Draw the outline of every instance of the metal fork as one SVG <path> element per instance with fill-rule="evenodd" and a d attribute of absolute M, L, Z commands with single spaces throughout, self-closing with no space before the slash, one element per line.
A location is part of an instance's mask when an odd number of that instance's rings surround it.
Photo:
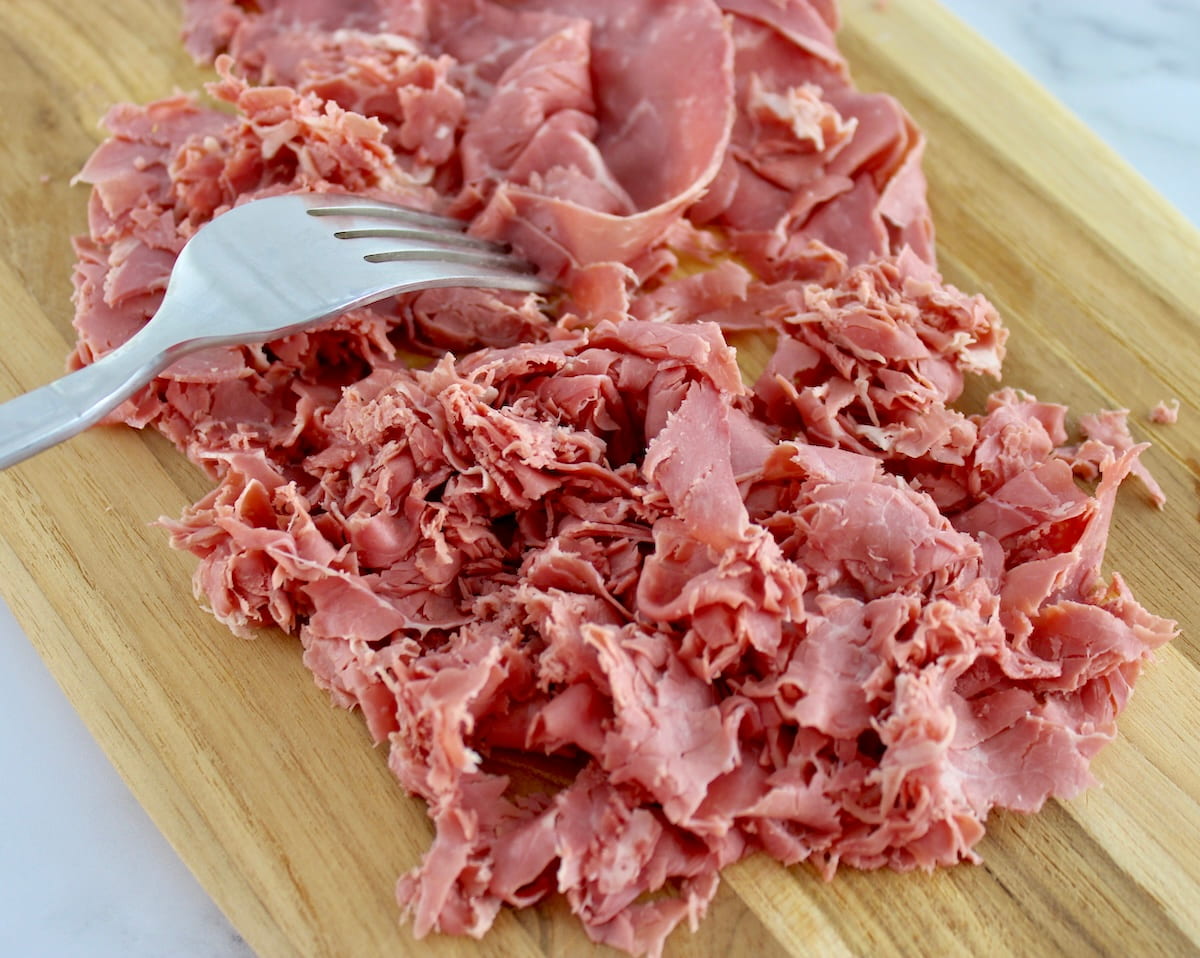
<path fill-rule="evenodd" d="M 358 197 L 332 194 L 291 194 L 248 202 L 212 220 L 185 245 L 173 269 L 162 305 L 151 321 L 125 343 L 89 365 L 0 405 L 0 470 L 12 465 L 93 425 L 181 356 L 213 346 L 262 343 L 309 328 L 342 312 L 404 292 L 437 287 L 472 286 L 545 293 L 550 289 L 525 263 L 494 244 L 465 234 L 463 222 Z"/>

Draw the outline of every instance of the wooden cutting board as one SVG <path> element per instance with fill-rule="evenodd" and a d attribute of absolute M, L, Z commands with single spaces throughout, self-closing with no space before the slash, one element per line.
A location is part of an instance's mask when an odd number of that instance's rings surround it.
<path fill-rule="evenodd" d="M 1122 735 L 1093 765 L 1102 786 L 1032 817 L 995 813 L 980 849 L 987 863 L 923 875 L 844 871 L 832 882 L 755 857 L 731 869 L 699 933 L 677 932 L 667 948 L 672 955 L 895 954 L 1194 954 L 1200 947 L 1200 766 L 1196 743 L 1200 712 L 1200 349 L 1200 235 L 1050 98 L 931 0 L 849 0 L 842 42 L 861 85 L 897 94 L 929 134 L 928 169 L 944 271 L 951 282 L 992 297 L 1013 331 L 1005 381 L 1081 411 L 1129 407 L 1136 432 L 1155 443 L 1146 460 L 1171 497 L 1165 510 L 1155 511 L 1132 484 L 1123 490 L 1109 560 L 1154 611 L 1179 619 L 1184 633 L 1148 668 L 1121 723 Z M 417 861 L 432 834 L 420 804 L 401 795 L 357 716 L 333 710 L 302 667 L 295 642 L 273 634 L 251 643 L 233 638 L 190 599 L 191 558 L 171 551 L 152 521 L 202 494 L 206 483 L 164 441 L 123 430 L 95 430 L 0 475 L 0 590 L 85 721 L 167 837 L 259 955 L 571 955 L 594 953 L 561 902 L 501 918 L 483 942 L 440 938 L 417 944 L 396 917 L 392 881 Z M 0 6 L 0 99 L 4 104 L 0 193 L 1 399 L 58 375 L 71 344 L 68 237 L 85 225 L 86 189 L 67 184 L 100 137 L 97 120 L 112 101 L 154 99 L 207 78 L 178 48 L 178 9 L 172 0 L 6 0 Z M 1183 402 L 1178 426 L 1151 427 L 1144 414 L 1155 402 L 1172 396 Z"/>

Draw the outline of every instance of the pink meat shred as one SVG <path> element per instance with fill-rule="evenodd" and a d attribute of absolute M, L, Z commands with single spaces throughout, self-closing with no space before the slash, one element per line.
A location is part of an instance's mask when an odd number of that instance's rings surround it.
<path fill-rule="evenodd" d="M 1149 413 L 1149 418 L 1151 422 L 1162 425 L 1172 425 L 1178 422 L 1180 410 L 1180 400 L 1174 399 L 1162 400 L 1153 406 Z"/>
<path fill-rule="evenodd" d="M 257 0 L 186 0 L 185 45 L 217 70 L 206 94 L 112 108 L 106 139 L 79 174 L 92 188 L 88 235 L 76 240 L 77 366 L 119 346 L 156 311 L 178 250 L 206 221 L 254 197 L 297 191 L 349 191 L 467 218 L 475 234 L 509 243 L 562 288 L 559 296 L 438 289 L 351 311 L 320 329 L 259 346 L 220 348 L 178 362 L 112 418 L 159 429 L 214 480 L 213 491 L 166 525 L 175 545 L 199 556 L 195 594 L 239 636 L 274 626 L 298 635 L 306 664 L 339 706 L 359 709 L 403 788 L 425 800 L 437 832 L 423 862 L 397 885 L 415 933 L 485 934 L 499 910 L 562 894 L 595 941 L 654 956 L 677 923 L 698 924 L 726 865 L 756 851 L 833 876 L 837 867 L 927 869 L 971 860 L 993 807 L 1030 812 L 1089 785 L 1089 760 L 1111 739 L 1142 662 L 1176 630 L 1101 571 L 1118 485 L 1133 472 L 1162 500 L 1120 411 L 1083 417 L 1073 442 L 1064 408 L 1005 387 L 977 414 L 956 407 L 969 374 L 999 378 L 1007 333 L 991 304 L 945 284 L 937 270 L 918 128 L 893 98 L 856 90 L 834 39 L 839 17 L 832 0 Z M 732 342 L 763 360 L 746 386 Z"/>

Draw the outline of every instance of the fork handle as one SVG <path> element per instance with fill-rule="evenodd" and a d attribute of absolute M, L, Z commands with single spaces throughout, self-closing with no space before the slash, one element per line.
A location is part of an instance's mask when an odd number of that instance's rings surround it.
<path fill-rule="evenodd" d="M 78 433 L 97 422 L 132 395 L 167 364 L 164 354 L 156 350 L 139 334 L 91 364 L 0 405 L 0 469 L 4 469 Z"/>

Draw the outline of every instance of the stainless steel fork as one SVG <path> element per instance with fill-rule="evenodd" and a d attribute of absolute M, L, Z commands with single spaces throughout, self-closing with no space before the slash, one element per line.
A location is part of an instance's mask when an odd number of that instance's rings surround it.
<path fill-rule="evenodd" d="M 212 220 L 185 245 L 173 269 L 162 305 L 150 322 L 125 343 L 86 367 L 0 405 L 0 470 L 72 436 L 95 423 L 183 355 L 208 347 L 266 342 L 303 330 L 356 306 L 365 305 L 399 293 L 437 287 L 470 286 L 544 292 L 549 290 L 528 265 L 495 245 L 463 233 L 462 222 L 358 197 L 332 194 L 293 194 L 251 201 Z"/>

